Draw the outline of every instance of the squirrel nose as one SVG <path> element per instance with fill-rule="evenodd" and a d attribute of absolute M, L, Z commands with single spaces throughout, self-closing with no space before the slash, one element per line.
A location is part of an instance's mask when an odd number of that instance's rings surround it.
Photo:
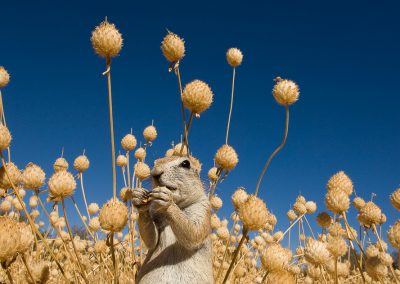
<path fill-rule="evenodd" d="M 152 176 L 154 180 L 156 180 L 158 182 L 163 173 L 164 172 L 159 170 L 153 169 L 151 173 Z"/>

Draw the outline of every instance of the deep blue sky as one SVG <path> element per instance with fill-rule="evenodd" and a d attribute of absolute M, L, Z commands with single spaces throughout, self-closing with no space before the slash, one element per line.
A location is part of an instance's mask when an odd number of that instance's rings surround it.
<path fill-rule="evenodd" d="M 319 204 L 318 212 L 324 208 L 325 183 L 330 176 L 342 169 L 353 179 L 357 193 L 368 200 L 372 192 L 377 194 L 376 201 L 384 210 L 392 224 L 399 214 L 390 206 L 388 196 L 400 183 L 399 87 L 400 45 L 398 13 L 400 5 L 394 1 L 269 1 L 232 1 L 183 1 L 125 1 L 5 1 L 1 6 L 1 25 L 0 65 L 4 65 L 13 77 L 3 95 L 8 124 L 14 137 L 12 145 L 13 158 L 21 168 L 30 161 L 43 165 L 50 177 L 52 163 L 60 154 L 61 148 L 65 147 L 65 157 L 71 162 L 84 148 L 92 164 L 85 179 L 89 201 L 103 202 L 111 196 L 110 150 L 106 82 L 101 74 L 106 63 L 95 55 L 90 42 L 91 30 L 106 17 L 119 28 L 124 37 L 124 46 L 120 56 L 114 60 L 112 70 L 116 143 L 132 128 L 136 137 L 142 140 L 141 131 L 154 119 L 159 135 L 148 155 L 150 160 L 162 156 L 172 140 L 179 140 L 181 127 L 176 77 L 167 71 L 168 63 L 162 55 L 159 46 L 167 28 L 181 35 L 186 41 L 187 55 L 181 63 L 183 83 L 198 78 L 209 83 L 215 94 L 213 106 L 194 122 L 191 134 L 192 149 L 203 163 L 205 177 L 216 149 L 223 143 L 230 96 L 231 70 L 224 59 L 228 47 L 238 46 L 244 53 L 243 65 L 237 69 L 236 98 L 233 113 L 230 141 L 240 155 L 239 165 L 218 189 L 226 205 L 223 212 L 226 216 L 231 209 L 229 198 L 235 188 L 241 185 L 253 192 L 259 174 L 269 154 L 280 143 L 284 126 L 284 108 L 276 104 L 271 94 L 274 76 L 294 79 L 301 88 L 301 98 L 291 109 L 291 120 L 288 140 L 284 149 L 273 161 L 265 177 L 260 194 L 281 222 L 281 229 L 287 226 L 286 212 L 299 192 Z"/>

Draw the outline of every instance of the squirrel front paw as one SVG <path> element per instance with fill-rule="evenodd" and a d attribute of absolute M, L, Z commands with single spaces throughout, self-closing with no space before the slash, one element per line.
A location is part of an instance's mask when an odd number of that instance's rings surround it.
<path fill-rule="evenodd" d="M 171 192 L 168 188 L 164 187 L 156 187 L 150 194 L 151 202 L 152 206 L 155 211 L 166 211 L 173 203 L 172 193 Z"/>
<path fill-rule="evenodd" d="M 150 192 L 145 189 L 141 188 L 136 188 L 132 190 L 132 204 L 137 208 L 139 212 L 142 211 L 147 211 L 149 206 L 149 202 Z"/>

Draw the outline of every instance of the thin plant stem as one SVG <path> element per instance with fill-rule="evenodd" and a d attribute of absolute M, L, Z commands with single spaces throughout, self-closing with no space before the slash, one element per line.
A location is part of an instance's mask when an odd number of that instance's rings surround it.
<path fill-rule="evenodd" d="M 264 283 L 269 273 L 267 272 L 266 272 L 262 279 L 261 283 Z"/>
<path fill-rule="evenodd" d="M 106 62 L 107 70 L 102 74 L 107 76 L 108 91 L 109 111 L 110 128 L 111 144 L 112 168 L 113 190 L 113 199 L 116 200 L 117 193 L 116 188 L 116 175 L 115 154 L 115 148 L 114 135 L 113 116 L 112 97 L 111 76 L 111 59 L 107 58 Z"/>
<path fill-rule="evenodd" d="M 1 88 L 0 91 L 0 110 L 1 114 L 0 115 L 0 119 L 4 126 L 7 127 L 5 115 L 2 96 Z M 7 147 L 8 161 L 9 162 L 11 162 L 11 158 L 10 147 L 11 146 Z"/>
<path fill-rule="evenodd" d="M 291 229 L 304 215 L 304 214 L 300 216 L 293 222 L 292 223 L 288 228 L 277 241 L 278 244 Z"/>
<path fill-rule="evenodd" d="M 182 96 L 183 92 L 181 80 L 179 65 L 179 62 L 176 62 L 177 65 L 175 69 L 179 87 L 180 94 L 181 110 L 182 118 L 184 129 L 184 139 L 183 144 L 181 148 L 181 152 L 184 144 L 187 146 L 186 136 L 187 138 L 187 132 L 186 117 L 183 103 Z"/>
<path fill-rule="evenodd" d="M 231 93 L 230 110 L 229 112 L 227 125 L 226 134 L 225 144 L 228 144 L 228 140 L 229 134 L 230 124 L 232 112 L 234 96 L 234 92 L 235 78 L 235 66 L 233 69 L 232 84 Z"/>
<path fill-rule="evenodd" d="M 88 227 L 85 221 L 84 220 L 82 215 L 72 195 L 71 197 L 72 201 L 77 212 L 82 222 L 83 223 L 86 230 L 92 238 L 94 241 L 95 239 L 95 237 L 94 236 Z"/>
<path fill-rule="evenodd" d="M 82 277 L 84 279 L 85 283 L 89 283 L 87 279 L 86 280 L 85 272 L 81 263 L 80 258 L 79 260 L 79 255 L 76 248 L 74 240 L 69 224 L 68 217 L 67 218 L 65 203 L 64 198 L 61 199 L 62 203 L 63 213 L 65 220 L 66 225 L 71 241 L 74 252 L 75 253 L 78 265 L 81 271 Z"/>
<path fill-rule="evenodd" d="M 83 182 L 83 173 L 79 173 L 81 188 L 82 193 L 84 201 L 84 202 L 86 209 L 89 221 L 91 220 L 90 214 L 88 208 L 85 192 Z"/>
<path fill-rule="evenodd" d="M 259 177 L 256 188 L 255 193 L 256 197 L 257 196 L 260 185 L 264 175 L 270 163 L 273 158 L 284 146 L 285 145 L 288 133 L 289 125 L 289 107 L 287 106 L 285 106 L 286 119 L 284 120 L 286 121 L 285 126 L 285 131 L 284 136 L 282 142 L 274 151 L 269 157 Z"/>
<path fill-rule="evenodd" d="M 27 210 L 25 205 L 18 190 L 15 186 L 13 182 L 10 177 L 10 175 L 7 169 L 5 161 L 3 156 L 0 152 L 0 155 L 1 161 L 5 171 L 6 175 L 10 182 L 11 186 L 14 191 L 17 198 L 22 207 L 30 225 L 32 229 L 39 237 L 48 251 L 51 256 L 60 270 L 67 283 L 69 283 L 69 281 L 65 275 L 65 273 L 62 267 L 58 261 L 52 250 L 48 245 L 46 241 L 40 232 L 36 227 L 30 215 Z"/>
<path fill-rule="evenodd" d="M 247 238 L 247 233 L 249 232 L 245 229 L 243 229 L 243 234 L 241 239 L 239 243 L 234 252 L 233 257 L 232 259 L 229 267 L 222 283 L 223 284 L 225 284 L 227 281 L 234 265 L 234 263 L 239 253 L 240 249 L 244 242 Z"/>
<path fill-rule="evenodd" d="M 130 158 L 129 151 L 126 151 L 127 163 L 127 173 L 128 187 L 131 188 L 130 175 Z M 124 182 L 125 180 L 125 174 L 124 176 Z"/>
<path fill-rule="evenodd" d="M 30 279 L 31 277 L 32 282 L 35 283 L 35 281 L 29 268 L 26 261 L 24 254 L 21 254 L 21 258 L 24 265 L 28 273 L 29 277 Z"/>
<path fill-rule="evenodd" d="M 114 241 L 114 233 L 111 233 L 110 238 L 111 242 L 111 252 L 113 264 L 114 270 L 114 284 L 118 284 L 118 270 L 116 260 L 115 254 Z"/>
<path fill-rule="evenodd" d="M 307 218 L 305 214 L 304 217 L 304 218 L 307 224 L 308 228 L 309 228 L 314 239 L 315 239 L 315 236 L 313 232 L 312 228 L 309 223 Z"/>
<path fill-rule="evenodd" d="M 335 261 L 334 265 L 335 267 L 334 266 L 335 270 L 335 284 L 338 284 L 338 260 L 337 258 L 333 261 Z"/>

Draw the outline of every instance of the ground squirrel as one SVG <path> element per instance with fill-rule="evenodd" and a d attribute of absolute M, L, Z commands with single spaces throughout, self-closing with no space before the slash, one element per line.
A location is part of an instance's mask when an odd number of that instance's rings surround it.
<path fill-rule="evenodd" d="M 200 164 L 195 158 L 174 156 L 156 160 L 152 169 L 153 189 L 150 193 L 144 189 L 138 188 L 133 191 L 133 203 L 138 208 L 139 214 L 138 222 L 140 235 L 148 250 L 147 256 L 137 275 L 136 283 L 144 284 L 149 283 L 194 284 L 199 283 L 206 284 L 214 282 L 211 262 L 212 254 L 211 240 L 209 240 L 211 207 L 199 176 Z"/>

